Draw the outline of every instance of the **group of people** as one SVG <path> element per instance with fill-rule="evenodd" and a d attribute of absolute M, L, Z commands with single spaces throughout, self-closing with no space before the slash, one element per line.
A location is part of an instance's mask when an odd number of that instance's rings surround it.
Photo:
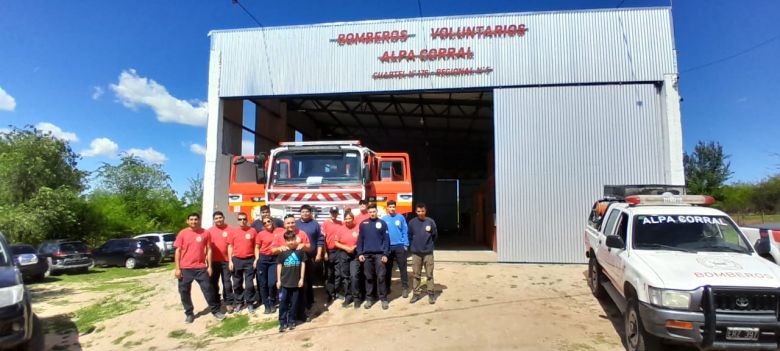
<path fill-rule="evenodd" d="M 226 224 L 224 214 L 219 211 L 213 213 L 213 227 L 203 230 L 198 213 L 190 214 L 187 219 L 188 227 L 180 231 L 175 242 L 175 272 L 185 313 L 185 323 L 192 323 L 194 319 L 191 290 L 193 280 L 198 283 L 214 317 L 220 320 L 226 318 L 221 308 L 224 303 L 226 313 L 238 313 L 245 309 L 250 313 L 256 313 L 256 308 L 263 308 L 265 315 L 274 313 L 278 304 L 280 331 L 294 329 L 297 324 L 310 318 L 314 300 L 314 279 L 316 271 L 321 271 L 329 304 L 343 298 L 342 306 L 369 309 L 379 301 L 383 309 L 389 309 L 388 297 L 394 264 L 399 269 L 403 298 L 408 298 L 410 291 L 407 270 L 407 252 L 412 258 L 412 296 L 409 303 L 415 303 L 427 295 L 430 305 L 436 302 L 433 277 L 433 253 L 437 230 L 435 221 L 427 216 L 426 204 L 418 203 L 415 207 L 415 217 L 407 221 L 404 216 L 396 212 L 396 203 L 392 200 L 387 203 L 387 214 L 380 218 L 377 206 L 362 199 L 359 204 L 360 213 L 355 214 L 348 208 L 343 211 L 343 219 L 339 218 L 340 212 L 338 207 L 330 207 L 330 217 L 320 225 L 314 218 L 311 206 L 301 205 L 298 219 L 291 213 L 280 219 L 271 217 L 269 206 L 261 206 L 260 218 L 250 224 L 246 213 L 237 213 L 238 223 L 234 226 Z M 424 268 L 427 281 L 425 289 L 420 285 Z"/>

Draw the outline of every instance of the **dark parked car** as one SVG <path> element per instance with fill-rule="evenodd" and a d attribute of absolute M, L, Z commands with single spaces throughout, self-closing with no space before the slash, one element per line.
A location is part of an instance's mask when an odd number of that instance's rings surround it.
<path fill-rule="evenodd" d="M 36 349 L 34 336 L 40 338 L 40 325 L 32 311 L 30 295 L 23 281 L 10 249 L 3 234 L 0 232 L 0 349 L 12 348 L 21 350 Z"/>
<path fill-rule="evenodd" d="M 10 249 L 25 281 L 33 281 L 40 282 L 45 278 L 49 270 L 48 260 L 45 258 L 39 257 L 37 251 L 31 245 L 23 244 L 15 244 L 10 246 Z"/>
<path fill-rule="evenodd" d="M 58 240 L 48 241 L 41 244 L 38 249 L 39 258 L 44 257 L 48 259 L 50 271 L 53 276 L 64 272 L 74 272 L 85 273 L 94 265 L 91 256 L 91 252 L 84 243 L 80 241 Z"/>
<path fill-rule="evenodd" d="M 129 269 L 133 269 L 142 266 L 155 266 L 159 264 L 162 256 L 158 247 L 155 243 L 145 239 L 111 239 L 99 248 L 95 249 L 92 256 L 96 265 L 109 266 L 124 266 Z"/>

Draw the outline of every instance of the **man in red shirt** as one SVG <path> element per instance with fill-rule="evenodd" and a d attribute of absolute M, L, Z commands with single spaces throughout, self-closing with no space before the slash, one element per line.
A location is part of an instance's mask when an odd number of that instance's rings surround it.
<path fill-rule="evenodd" d="M 356 251 L 359 233 L 358 228 L 354 220 L 354 216 L 351 212 L 347 211 L 344 217 L 344 226 L 339 227 L 334 245 L 341 253 L 339 258 L 337 270 L 341 278 L 340 283 L 342 285 L 339 289 L 343 288 L 347 295 L 341 307 L 348 307 L 354 300 L 355 308 L 359 308 L 362 302 L 360 287 L 360 263 L 357 258 Z"/>
<path fill-rule="evenodd" d="M 369 219 L 370 215 L 368 213 L 368 208 L 369 202 L 364 199 L 359 201 L 359 208 L 360 212 L 355 216 L 354 224 L 355 222 L 357 226 L 365 220 Z"/>
<path fill-rule="evenodd" d="M 296 220 L 293 214 L 287 214 L 284 218 L 284 223 L 285 231 L 291 231 L 296 233 L 296 239 L 299 244 L 296 250 L 304 250 L 310 252 L 311 244 L 307 234 L 301 230 L 297 228 Z M 290 250 L 282 234 L 282 236 L 276 238 L 272 246 L 272 253 L 277 254 L 281 252 Z"/>
<path fill-rule="evenodd" d="M 283 238 L 285 232 L 285 228 L 277 228 L 274 223 L 274 219 L 269 216 L 264 216 L 260 220 L 264 230 L 259 231 L 255 239 L 255 262 L 257 286 L 259 291 L 260 304 L 264 306 L 264 314 L 271 314 L 275 312 L 276 298 L 277 294 L 276 289 L 276 263 L 277 256 L 273 251 L 273 244 L 279 237 Z"/>
<path fill-rule="evenodd" d="M 192 323 L 194 319 L 191 291 L 192 282 L 196 280 L 213 315 L 218 320 L 222 320 L 226 317 L 220 310 L 220 306 L 214 299 L 213 290 L 209 278 L 212 274 L 210 241 L 208 233 L 201 227 L 199 214 L 192 213 L 187 217 L 188 228 L 183 229 L 178 233 L 174 245 L 176 249 L 174 258 L 175 262 L 175 269 L 174 274 L 178 282 L 178 288 L 185 313 L 185 323 Z"/>
<path fill-rule="evenodd" d="M 220 277 L 222 284 L 222 301 L 225 305 L 228 313 L 232 313 L 234 308 L 235 300 L 232 283 L 231 274 L 227 260 L 228 254 L 227 249 L 229 237 L 233 229 L 224 222 L 224 214 L 220 210 L 213 213 L 213 220 L 214 224 L 208 231 L 210 241 L 212 257 L 212 268 L 213 272 L 210 278 L 214 293 L 214 299 L 219 305 L 220 301 L 219 288 Z"/>
<path fill-rule="evenodd" d="M 243 279 L 244 285 L 244 290 L 242 296 L 236 296 L 236 313 L 240 312 L 245 306 L 250 314 L 254 314 L 255 312 L 253 303 L 255 271 L 253 266 L 254 260 L 255 243 L 257 232 L 249 224 L 247 214 L 242 212 L 237 215 L 239 225 L 233 229 L 232 235 L 229 235 L 228 245 L 229 269 L 233 273 L 233 277 L 238 281 Z"/>
<path fill-rule="evenodd" d="M 339 208 L 334 206 L 330 208 L 330 218 L 324 221 L 321 227 L 325 240 L 325 253 L 324 257 L 325 265 L 325 285 L 328 296 L 328 302 L 334 301 L 337 297 L 342 298 L 345 296 L 339 292 L 340 284 L 341 279 L 336 272 L 336 264 L 339 260 L 341 251 L 335 247 L 335 243 L 339 228 L 343 226 L 342 221 L 338 220 Z"/>

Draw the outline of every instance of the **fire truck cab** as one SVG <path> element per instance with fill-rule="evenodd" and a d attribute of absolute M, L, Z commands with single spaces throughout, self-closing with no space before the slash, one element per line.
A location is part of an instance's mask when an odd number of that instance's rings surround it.
<path fill-rule="evenodd" d="M 346 207 L 358 212 L 358 203 L 362 198 L 377 204 L 382 213 L 388 200 L 397 201 L 397 212 L 403 214 L 411 211 L 413 197 L 409 158 L 407 153 L 377 153 L 361 145 L 359 141 L 310 141 L 305 142 L 282 142 L 279 147 L 272 149 L 268 155 L 262 154 L 255 156 L 236 156 L 232 160 L 228 199 L 231 212 L 245 212 L 254 219 L 259 218 L 261 205 L 269 205 L 273 217 L 280 218 L 287 214 L 297 214 L 301 205 L 308 204 L 313 207 L 315 218 L 321 222 L 329 217 L 329 207 L 337 206 L 342 217 Z"/>

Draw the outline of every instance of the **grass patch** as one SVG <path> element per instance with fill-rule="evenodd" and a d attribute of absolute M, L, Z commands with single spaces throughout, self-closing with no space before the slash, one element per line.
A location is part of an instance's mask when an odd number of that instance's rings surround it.
<path fill-rule="evenodd" d="M 202 349 L 208 347 L 211 341 L 210 339 L 200 338 L 195 338 L 187 340 L 186 340 L 183 345 L 187 346 L 188 349 Z"/>
<path fill-rule="evenodd" d="M 118 288 L 123 288 L 123 296 L 132 296 L 132 299 L 127 299 L 121 298 L 117 295 L 108 296 L 96 304 L 84 307 L 75 312 L 73 317 L 78 331 L 83 334 L 99 330 L 95 330 L 95 324 L 102 321 L 114 318 L 133 311 L 146 301 L 144 294 L 154 289 L 148 286 L 136 284 L 128 286 L 121 286 Z"/>
<path fill-rule="evenodd" d="M 58 315 L 53 317 L 43 318 L 41 320 L 43 330 L 47 333 L 54 333 L 60 335 L 66 334 L 70 332 L 75 330 L 73 322 L 65 315 Z"/>
<path fill-rule="evenodd" d="M 125 348 L 129 348 L 142 345 L 144 343 L 148 341 L 152 340 L 152 338 L 143 338 L 143 339 L 131 341 L 130 340 L 124 343 L 123 346 Z"/>
<path fill-rule="evenodd" d="M 307 342 L 308 343 L 305 343 L 301 346 L 304 348 L 309 348 L 313 346 L 313 343 Z"/>
<path fill-rule="evenodd" d="M 780 222 L 780 214 L 765 214 L 745 215 L 735 214 L 731 217 L 740 225 L 753 225 L 767 223 L 775 223 Z"/>
<path fill-rule="evenodd" d="M 256 323 L 250 323 L 250 319 L 248 315 L 239 315 L 239 316 L 228 318 L 208 330 L 208 334 L 217 337 L 232 337 L 247 332 L 259 330 L 268 330 L 278 326 L 278 320 L 273 320 Z"/>
<path fill-rule="evenodd" d="M 170 332 L 169 332 L 168 336 L 169 338 L 180 339 L 186 339 L 193 338 L 194 334 L 190 333 L 183 329 L 177 329 L 179 330 L 174 330 Z"/>
<path fill-rule="evenodd" d="M 136 309 L 137 304 L 126 300 L 117 300 L 113 298 L 107 298 L 96 304 L 85 307 L 76 311 L 74 317 L 76 326 L 79 332 L 83 334 L 93 332 L 95 328 L 96 323 L 106 320 L 131 312 Z"/>
<path fill-rule="evenodd" d="M 124 340 L 126 338 L 134 334 L 134 331 L 126 331 L 122 336 L 112 341 L 112 344 L 117 345 L 121 344 Z"/>
<path fill-rule="evenodd" d="M 63 283 L 79 283 L 96 284 L 105 283 L 112 280 L 127 278 L 138 277 L 153 273 L 163 272 L 168 270 L 172 270 L 174 265 L 171 261 L 154 268 L 143 268 L 131 270 L 123 267 L 108 267 L 110 268 L 95 267 L 87 273 L 79 274 L 65 274 L 56 277 Z"/>

